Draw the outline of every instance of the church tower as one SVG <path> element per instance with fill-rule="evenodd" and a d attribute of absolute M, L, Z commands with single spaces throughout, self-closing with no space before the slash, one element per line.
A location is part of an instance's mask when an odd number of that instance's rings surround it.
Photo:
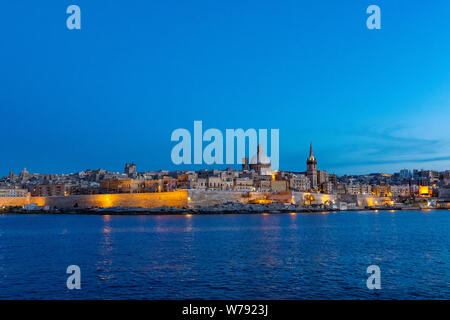
<path fill-rule="evenodd" d="M 311 141 L 310 148 L 310 152 L 309 156 L 307 160 L 307 177 L 310 179 L 311 183 L 311 189 L 316 190 L 318 185 L 317 172 L 317 161 L 313 154 L 312 142 Z"/>

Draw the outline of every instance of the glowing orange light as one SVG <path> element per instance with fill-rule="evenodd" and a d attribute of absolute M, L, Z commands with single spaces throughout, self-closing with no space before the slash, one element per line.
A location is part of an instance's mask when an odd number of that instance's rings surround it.
<path fill-rule="evenodd" d="M 419 196 L 421 196 L 425 197 L 429 195 L 429 190 L 428 186 L 419 186 Z"/>

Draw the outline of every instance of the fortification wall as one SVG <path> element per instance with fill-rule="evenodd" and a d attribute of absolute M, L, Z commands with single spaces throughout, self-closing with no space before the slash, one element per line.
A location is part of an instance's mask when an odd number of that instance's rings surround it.
<path fill-rule="evenodd" d="M 104 208 L 113 207 L 130 207 L 153 208 L 165 206 L 170 206 L 179 208 L 186 207 L 198 207 L 219 205 L 228 202 L 246 202 L 257 199 L 265 199 L 268 194 L 252 192 L 248 198 L 243 196 L 247 193 L 232 191 L 181 190 L 172 192 L 152 193 L 116 194 L 82 195 L 51 197 L 0 197 L 0 206 L 22 206 L 34 203 L 39 206 L 45 206 L 61 208 L 72 208 L 77 205 L 80 208 L 85 208 L 100 207 Z M 365 195 L 335 195 L 315 193 L 299 192 L 292 192 L 292 198 L 295 204 L 300 205 L 319 205 L 324 204 L 329 201 L 334 202 L 339 198 L 342 201 L 356 204 L 361 207 L 372 206 L 381 206 L 391 199 L 390 198 Z"/>
<path fill-rule="evenodd" d="M 292 192 L 293 200 L 295 204 L 300 205 L 319 205 L 324 204 L 329 201 L 334 202 L 337 200 L 337 196 L 332 194 L 313 193 L 305 192 Z"/>
<path fill-rule="evenodd" d="M 83 195 L 49 197 L 11 198 L 0 198 L 0 205 L 11 206 L 22 206 L 34 203 L 40 206 L 45 206 L 61 208 L 73 208 L 76 206 L 80 208 L 85 208 L 100 207 L 104 208 L 120 206 L 125 207 L 155 208 L 165 206 L 179 207 L 177 208 L 187 207 L 188 201 L 188 193 L 185 189 L 173 192 L 151 193 L 117 194 Z"/>
<path fill-rule="evenodd" d="M 30 198 L 32 197 L 0 197 L 0 206 L 20 206 L 29 205 L 30 203 Z"/>
<path fill-rule="evenodd" d="M 358 195 L 357 198 L 357 202 L 358 206 L 363 207 L 369 206 L 367 207 L 376 206 L 382 206 L 390 202 L 390 197 L 371 196 L 369 195 Z"/>
<path fill-rule="evenodd" d="M 384 197 L 369 195 L 339 195 L 339 199 L 342 201 L 349 203 L 355 203 L 357 206 L 362 207 L 381 206 L 391 201 L 390 197 Z"/>
<path fill-rule="evenodd" d="M 188 193 L 189 200 L 188 202 L 190 207 L 195 207 L 210 206 L 219 205 L 228 202 L 244 202 L 243 196 L 244 192 L 226 191 L 217 191 L 195 190 L 189 190 Z"/>

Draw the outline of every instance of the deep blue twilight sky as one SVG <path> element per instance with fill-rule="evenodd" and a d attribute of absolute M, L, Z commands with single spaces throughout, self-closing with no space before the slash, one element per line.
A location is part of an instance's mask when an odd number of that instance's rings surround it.
<path fill-rule="evenodd" d="M 1 137 L 0 176 L 26 168 L 31 172 L 58 173 L 101 168 L 121 172 L 125 162 L 134 161 L 140 171 L 161 169 L 193 168 L 173 165 L 169 154 L 175 143 L 169 140 L 175 128 L 186 128 L 193 132 L 193 120 L 202 120 L 204 128 L 268 128 L 280 128 L 280 169 L 303 171 L 311 140 L 318 160 L 318 168 L 341 174 L 348 173 L 391 172 L 404 168 L 450 169 L 450 0 L 376 0 L 316 1 L 232 0 L 98 1 L 86 0 L 56 1 L 3 1 L 0 10 L 0 91 Z M 381 6 L 382 30 L 366 29 L 366 9 L 371 3 Z M 66 29 L 66 9 L 72 3 L 81 7 L 82 30 Z"/>

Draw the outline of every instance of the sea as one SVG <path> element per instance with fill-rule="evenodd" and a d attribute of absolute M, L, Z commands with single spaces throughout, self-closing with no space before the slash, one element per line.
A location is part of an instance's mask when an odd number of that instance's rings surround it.
<path fill-rule="evenodd" d="M 450 299 L 450 210 L 388 211 L 352 211 L 313 213 L 177 215 L 0 214 L 0 299 L 248 299 Z M 75 283 L 74 276 L 78 277 L 79 289 L 69 285 Z"/>

